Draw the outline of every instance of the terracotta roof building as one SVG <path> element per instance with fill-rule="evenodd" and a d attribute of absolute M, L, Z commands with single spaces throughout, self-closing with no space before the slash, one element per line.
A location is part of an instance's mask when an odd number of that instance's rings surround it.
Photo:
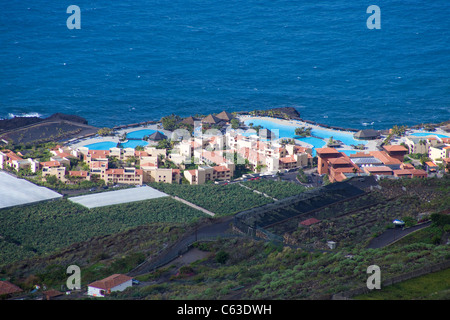
<path fill-rule="evenodd" d="M 121 274 L 115 274 L 106 278 L 92 283 L 88 285 L 88 295 L 98 297 L 103 297 L 108 294 L 115 291 L 122 291 L 131 286 L 132 286 L 132 278 L 128 276 Z"/>
<path fill-rule="evenodd" d="M 401 145 L 386 145 L 382 147 L 388 154 L 391 157 L 397 159 L 401 162 L 403 162 L 404 158 L 404 157 L 409 151 L 408 149 Z"/>
<path fill-rule="evenodd" d="M 227 122 L 229 122 L 234 118 L 232 114 L 226 111 L 222 111 L 222 112 L 216 115 L 217 118 Z"/>
<path fill-rule="evenodd" d="M 8 281 L 0 281 L 0 296 L 5 295 L 9 295 L 22 292 L 23 290 L 17 286 L 13 284 Z"/>
<path fill-rule="evenodd" d="M 301 222 L 300 221 L 300 225 L 305 226 L 309 226 L 316 223 L 317 223 L 321 221 L 315 218 L 309 218 L 311 219 L 307 219 Z"/>
<path fill-rule="evenodd" d="M 202 118 L 202 123 L 211 124 L 219 124 L 222 120 L 211 114 L 207 116 L 203 119 Z"/>

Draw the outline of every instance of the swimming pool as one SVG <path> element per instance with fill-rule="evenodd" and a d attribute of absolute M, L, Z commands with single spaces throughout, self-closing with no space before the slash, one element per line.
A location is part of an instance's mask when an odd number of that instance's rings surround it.
<path fill-rule="evenodd" d="M 309 144 L 313 146 L 312 151 L 312 156 L 315 156 L 316 154 L 316 153 L 315 149 L 320 148 L 322 148 L 326 146 L 326 142 L 323 140 L 318 138 L 312 137 L 305 137 L 303 138 L 295 138 L 295 140 L 298 140 Z"/>
<path fill-rule="evenodd" d="M 411 136 L 418 136 L 420 137 L 425 136 L 429 136 L 433 135 L 434 136 L 438 136 L 440 138 L 450 138 L 450 136 L 445 135 L 441 134 L 439 134 L 432 132 L 419 132 L 417 133 L 412 133 Z"/>
<path fill-rule="evenodd" d="M 102 141 L 104 142 L 99 142 L 91 144 L 86 145 L 83 147 L 87 147 L 90 150 L 109 150 L 109 149 L 117 146 L 117 144 L 116 142 L 108 141 Z"/>
<path fill-rule="evenodd" d="M 296 138 L 295 132 L 296 126 L 282 125 L 269 120 L 263 119 L 253 119 L 249 120 L 245 120 L 244 123 L 248 126 L 251 122 L 255 126 L 261 125 L 261 126 L 270 130 L 278 130 L 279 136 L 281 138 L 294 138 L 298 140 L 302 140 L 306 138 Z M 327 140 L 331 137 L 335 140 L 340 140 L 346 145 L 356 145 L 361 144 L 365 145 L 369 142 L 365 140 L 357 140 L 353 138 L 353 133 L 349 133 L 336 131 L 331 131 L 323 129 L 312 129 L 311 134 L 316 137 Z M 316 143 L 319 144 L 316 140 L 310 140 Z M 325 143 L 319 147 L 323 147 L 326 143 Z M 317 148 L 318 146 L 314 146 Z"/>
<path fill-rule="evenodd" d="M 360 153 L 358 152 L 362 152 L 364 151 L 356 150 L 339 150 L 339 152 L 341 152 L 347 155 L 348 156 L 352 155 L 353 154 Z"/>
<path fill-rule="evenodd" d="M 148 136 L 156 132 L 158 130 L 145 129 L 141 129 L 143 130 L 139 130 L 128 133 L 127 136 L 128 139 L 137 139 L 141 140 L 146 136 Z"/>
<path fill-rule="evenodd" d="M 136 148 L 138 146 L 142 146 L 144 147 L 148 145 L 148 142 L 143 140 L 130 140 L 124 143 L 122 143 L 119 145 L 123 148 Z"/>

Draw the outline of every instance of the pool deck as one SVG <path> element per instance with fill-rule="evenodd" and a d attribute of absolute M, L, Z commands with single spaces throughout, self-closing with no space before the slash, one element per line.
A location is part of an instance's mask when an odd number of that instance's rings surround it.
<path fill-rule="evenodd" d="M 90 144 L 109 141 L 119 143 L 119 136 L 124 134 L 146 129 L 159 131 L 170 137 L 173 132 L 159 128 L 157 124 L 153 124 L 151 125 L 145 125 L 136 127 L 132 127 L 118 130 L 116 136 L 112 136 L 100 137 L 102 136 L 91 137 L 77 141 L 68 145 L 75 149 Z M 345 131 L 328 128 L 298 120 L 286 120 L 269 117 L 253 116 L 241 116 L 243 115 L 237 117 L 242 121 L 255 120 L 264 120 L 284 126 L 301 127 L 307 127 L 319 130 L 328 131 L 331 136 L 338 134 L 347 134 L 353 137 L 354 133 L 353 131 Z M 365 150 L 357 149 L 349 145 L 341 145 L 337 150 L 364 151 L 377 151 L 377 144 L 383 139 L 378 139 L 376 140 L 363 140 L 368 142 L 365 145 Z M 314 146 L 306 142 L 296 139 L 295 138 L 296 144 L 313 148 Z M 421 133 L 426 131 L 415 129 L 409 129 L 406 134 Z M 439 128 L 433 134 L 441 134 L 450 136 L 450 134 Z M 406 139 L 403 137 L 397 140 L 398 145 Z M 326 142 L 325 139 L 321 139 Z M 152 145 L 151 141 L 149 145 Z"/>
<path fill-rule="evenodd" d="M 117 130 L 115 136 L 106 136 L 102 137 L 102 136 L 91 137 L 84 139 L 78 141 L 74 143 L 68 144 L 71 148 L 76 149 L 80 147 L 83 147 L 90 144 L 104 142 L 112 142 L 119 143 L 119 137 L 125 133 L 129 133 L 141 130 L 155 130 L 159 131 L 163 133 L 170 138 L 171 132 L 160 128 L 156 125 L 148 125 L 136 127 L 128 128 Z M 150 144 L 151 146 L 151 141 Z"/>
<path fill-rule="evenodd" d="M 314 129 L 322 130 L 330 132 L 331 137 L 337 133 L 342 134 L 348 134 L 353 137 L 354 132 L 350 131 L 344 131 L 327 128 L 305 122 L 297 120 L 286 120 L 269 117 L 242 116 L 241 116 L 238 118 L 242 121 L 255 120 L 266 120 L 278 124 L 285 126 L 300 127 L 308 127 Z M 374 151 L 378 150 L 376 146 L 380 139 L 376 140 L 363 140 L 368 142 L 365 145 L 365 150 L 356 149 L 351 146 L 347 145 L 342 145 L 336 150 L 350 150 L 363 152 L 366 151 Z M 300 140 L 294 139 L 298 145 L 302 145 L 306 147 L 314 147 L 310 144 Z"/>

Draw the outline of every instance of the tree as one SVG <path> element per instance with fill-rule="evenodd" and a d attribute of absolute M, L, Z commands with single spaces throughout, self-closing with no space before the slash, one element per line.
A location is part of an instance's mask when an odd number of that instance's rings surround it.
<path fill-rule="evenodd" d="M 238 119 L 234 118 L 232 120 L 231 118 L 230 124 L 231 122 L 232 129 L 238 129 L 240 126 L 240 121 Z"/>
<path fill-rule="evenodd" d="M 221 264 L 225 264 L 229 257 L 229 254 L 226 252 L 222 250 L 221 250 L 216 254 L 215 258 L 216 262 L 220 263 Z"/>
<path fill-rule="evenodd" d="M 45 178 L 47 183 L 51 184 L 52 185 L 56 184 L 58 180 L 56 176 L 54 175 L 47 175 Z"/>
<path fill-rule="evenodd" d="M 331 136 L 328 141 L 327 145 L 333 145 L 334 143 L 333 136 Z"/>
<path fill-rule="evenodd" d="M 97 132 L 98 135 L 103 136 L 108 136 L 112 135 L 112 129 L 105 127 L 100 129 Z"/>
<path fill-rule="evenodd" d="M 299 127 L 295 129 L 295 134 L 298 136 L 304 137 L 311 136 L 311 132 L 312 128 L 306 127 Z"/>
<path fill-rule="evenodd" d="M 163 117 L 161 120 L 163 127 L 166 130 L 172 131 L 178 128 L 178 125 L 181 120 L 181 117 L 177 115 L 173 114 L 171 114 L 171 115 Z"/>

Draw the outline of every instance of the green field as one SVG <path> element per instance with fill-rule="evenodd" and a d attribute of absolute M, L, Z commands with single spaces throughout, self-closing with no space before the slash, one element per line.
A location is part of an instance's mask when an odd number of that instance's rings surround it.
<path fill-rule="evenodd" d="M 450 268 L 445 270 L 444 270 L 408 280 L 400 283 L 385 287 L 379 290 L 375 290 L 367 294 L 356 296 L 352 299 L 365 300 L 450 300 Z"/>
<path fill-rule="evenodd" d="M 199 211 L 169 197 L 161 198 L 98 208 L 89 209 L 64 199 L 27 206 L 8 208 L 0 210 L 0 265 L 44 254 L 51 253 L 77 242 L 85 241 L 93 237 L 118 233 L 131 228 L 151 223 L 164 222 L 188 223 L 206 215 Z"/>
<path fill-rule="evenodd" d="M 258 180 L 243 182 L 242 184 L 252 189 L 266 194 L 277 199 L 281 199 L 296 195 L 306 190 L 304 186 L 291 182 L 285 181 L 276 181 L 270 180 L 262 179 Z"/>
<path fill-rule="evenodd" d="M 214 213 L 219 216 L 230 215 L 258 206 L 273 202 L 273 200 L 236 184 L 222 185 L 209 184 L 197 185 L 182 185 L 159 183 L 151 183 L 148 185 L 167 194 L 181 198 L 197 205 Z"/>

